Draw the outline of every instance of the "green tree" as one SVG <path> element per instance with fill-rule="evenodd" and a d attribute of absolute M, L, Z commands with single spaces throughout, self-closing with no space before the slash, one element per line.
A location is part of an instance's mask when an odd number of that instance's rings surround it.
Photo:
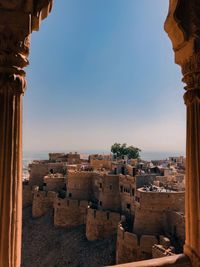
<path fill-rule="evenodd" d="M 141 150 L 139 148 L 132 146 L 128 146 L 128 148 L 126 143 L 122 144 L 118 143 L 114 143 L 111 147 L 111 152 L 115 155 L 113 156 L 119 157 L 126 156 L 130 159 L 136 159 L 140 158 L 140 154 Z"/>

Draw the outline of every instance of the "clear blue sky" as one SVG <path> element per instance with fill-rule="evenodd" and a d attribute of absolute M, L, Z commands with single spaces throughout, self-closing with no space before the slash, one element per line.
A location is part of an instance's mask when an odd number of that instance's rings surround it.
<path fill-rule="evenodd" d="M 182 96 L 184 92 L 179 67 L 174 64 L 174 57 L 169 39 L 163 29 L 163 24 L 168 11 L 168 0 L 55 0 L 54 8 L 51 14 L 42 24 L 39 32 L 33 33 L 31 46 L 30 65 L 27 70 L 28 87 L 24 100 L 24 150 L 79 150 L 107 150 L 115 142 L 125 142 L 139 147 L 145 151 L 185 151 L 185 108 Z"/>

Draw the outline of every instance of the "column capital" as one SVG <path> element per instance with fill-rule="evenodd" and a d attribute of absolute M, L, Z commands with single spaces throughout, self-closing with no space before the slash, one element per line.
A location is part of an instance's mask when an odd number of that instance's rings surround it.
<path fill-rule="evenodd" d="M 31 31 L 35 30 L 39 30 L 39 28 L 41 20 L 45 19 L 51 11 L 53 4 L 53 0 L 6 0 L 0 0 L 0 10 L 5 10 L 13 12 L 23 13 L 30 14 L 31 16 L 31 22 L 30 29 Z"/>
<path fill-rule="evenodd" d="M 182 81 L 187 85 L 183 88 L 185 88 L 186 92 L 184 96 L 184 99 L 187 106 L 195 101 L 200 101 L 200 51 L 197 51 L 199 52 L 193 54 L 190 58 L 182 62 L 182 71 L 183 77 Z"/>
<path fill-rule="evenodd" d="M 197 0 L 169 0 L 169 10 L 167 18 L 165 22 L 164 28 L 172 42 L 173 49 L 175 53 L 175 62 L 180 65 L 181 65 L 192 56 L 200 51 L 200 19 L 199 15 L 200 11 L 200 2 Z"/>
<path fill-rule="evenodd" d="M 51 0 L 0 0 L 0 93 L 6 90 L 10 90 L 14 93 L 24 93 L 26 85 L 24 68 L 29 64 L 28 58 L 29 54 L 30 42 L 30 35 L 33 30 L 38 30 L 41 20 L 47 16 L 51 10 L 53 1 Z"/>

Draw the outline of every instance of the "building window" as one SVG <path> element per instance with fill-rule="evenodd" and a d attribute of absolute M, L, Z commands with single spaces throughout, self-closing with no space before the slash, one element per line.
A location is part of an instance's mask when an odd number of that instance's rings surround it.
<path fill-rule="evenodd" d="M 102 206 L 102 201 L 99 201 L 99 205 Z"/>
<path fill-rule="evenodd" d="M 130 209 L 131 207 L 131 205 L 129 204 L 127 204 L 127 209 Z"/>
<path fill-rule="evenodd" d="M 132 192 L 132 196 L 136 195 L 135 194 L 135 189 L 133 187 Z"/>
<path fill-rule="evenodd" d="M 69 197 L 72 197 L 72 193 L 69 193 Z"/>
<path fill-rule="evenodd" d="M 123 186 L 120 186 L 120 191 L 123 192 Z"/>
<path fill-rule="evenodd" d="M 101 184 L 100 182 L 99 187 L 102 188 L 102 183 Z"/>
<path fill-rule="evenodd" d="M 110 216 L 109 212 L 107 212 L 107 220 L 109 220 Z"/>
<path fill-rule="evenodd" d="M 112 190 L 112 184 L 109 186 L 110 190 Z"/>

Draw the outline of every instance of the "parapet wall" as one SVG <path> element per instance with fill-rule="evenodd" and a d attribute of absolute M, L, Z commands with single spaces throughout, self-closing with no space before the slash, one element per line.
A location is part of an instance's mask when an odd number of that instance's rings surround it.
<path fill-rule="evenodd" d="M 165 224 L 165 213 L 168 211 L 184 211 L 184 192 L 145 192 L 140 190 L 137 191 L 138 195 L 138 201 L 136 204 L 135 214 L 134 227 L 134 232 L 138 234 L 160 234 L 164 230 Z"/>
<path fill-rule="evenodd" d="M 131 262 L 135 262 L 134 261 L 150 259 L 152 256 L 152 246 L 159 243 L 157 237 L 154 235 L 144 235 L 140 236 L 140 237 L 133 233 L 127 232 L 120 225 L 118 226 L 117 239 L 116 264 Z"/>
<path fill-rule="evenodd" d="M 165 215 L 165 222 L 164 226 L 165 232 L 169 233 L 171 237 L 178 241 L 180 246 L 182 247 L 184 245 L 185 239 L 185 217 L 183 213 L 179 212 L 172 211 L 168 211 Z"/>
<path fill-rule="evenodd" d="M 110 212 L 92 209 L 90 207 L 87 211 L 86 230 L 86 235 L 87 239 L 91 241 L 99 239 L 102 239 L 114 234 L 117 232 L 117 227 L 120 220 L 120 214 L 116 212 Z"/>
<path fill-rule="evenodd" d="M 34 218 L 39 217 L 44 215 L 52 210 L 53 210 L 53 204 L 55 199 L 57 195 L 57 193 L 52 191 L 47 192 L 43 191 L 35 191 L 34 193 L 33 200 L 32 211 L 32 215 Z"/>
<path fill-rule="evenodd" d="M 109 159 L 100 159 L 102 160 L 96 159 L 92 159 L 90 160 L 90 164 L 93 168 L 97 169 L 104 168 L 109 170 L 111 169 L 112 161 Z"/>
<path fill-rule="evenodd" d="M 86 217 L 88 205 L 88 201 L 84 201 L 74 200 L 68 198 L 64 199 L 56 198 L 55 202 L 54 203 L 54 225 L 58 227 L 69 227 L 81 225 L 86 223 Z"/>

